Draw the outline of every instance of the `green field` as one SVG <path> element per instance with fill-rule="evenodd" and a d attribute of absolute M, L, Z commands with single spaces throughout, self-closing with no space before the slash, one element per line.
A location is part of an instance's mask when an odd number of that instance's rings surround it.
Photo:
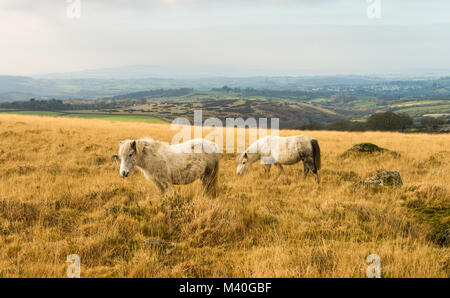
<path fill-rule="evenodd" d="M 377 104 L 376 102 L 370 101 L 366 101 L 364 102 L 357 102 L 352 105 L 355 107 L 367 107 L 376 106 Z"/>
<path fill-rule="evenodd" d="M 27 115 L 55 116 L 60 117 L 80 118 L 91 119 L 96 119 L 113 121 L 126 122 L 134 122 L 157 123 L 167 123 L 166 121 L 159 119 L 155 117 L 143 115 L 137 115 L 115 114 L 89 113 L 90 112 L 82 113 L 63 112 L 43 111 L 12 111 L 0 110 L 0 113 L 5 113 Z"/>
<path fill-rule="evenodd" d="M 441 117 L 450 116 L 450 113 L 437 113 L 435 114 L 425 114 L 422 116 L 427 117 L 432 117 L 436 118 Z"/>
<path fill-rule="evenodd" d="M 311 100 L 310 101 L 310 102 L 315 103 L 319 103 L 326 102 L 330 101 L 330 98 L 318 97 L 319 98 L 315 98 Z"/>
<path fill-rule="evenodd" d="M 0 108 L 0 113 L 14 114 L 25 115 L 32 115 L 51 116 L 61 116 L 62 113 L 60 112 L 46 111 L 20 111 L 2 110 Z"/>
<path fill-rule="evenodd" d="M 405 102 L 398 104 L 392 104 L 391 107 L 394 108 L 405 108 L 417 106 L 436 105 L 441 105 L 449 102 L 445 100 L 423 100 L 421 101 L 411 101 Z"/>
<path fill-rule="evenodd" d="M 419 117 L 427 114 L 448 114 L 450 111 L 450 105 L 448 104 L 435 105 L 429 104 L 431 105 L 416 106 L 398 109 L 395 109 L 395 112 L 399 112 L 406 113 L 412 116 L 413 117 Z"/>

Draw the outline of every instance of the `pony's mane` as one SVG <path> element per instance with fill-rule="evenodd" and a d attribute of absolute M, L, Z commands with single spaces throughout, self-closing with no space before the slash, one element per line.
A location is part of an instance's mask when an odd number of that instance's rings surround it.
<path fill-rule="evenodd" d="M 247 151 L 245 149 L 245 151 L 238 155 L 236 159 L 236 162 L 240 162 L 243 156 Z"/>
<path fill-rule="evenodd" d="M 146 155 L 150 152 L 154 152 L 155 150 L 161 146 L 169 146 L 169 144 L 168 143 L 156 140 L 150 137 L 147 137 L 139 139 L 137 141 L 138 152 L 142 153 L 142 154 Z"/>
<path fill-rule="evenodd" d="M 145 138 L 138 139 L 138 141 L 141 141 L 148 144 L 152 144 L 152 143 L 168 145 L 168 143 L 166 142 L 161 141 L 157 140 L 152 139 L 154 138 L 149 137 L 145 137 Z"/>

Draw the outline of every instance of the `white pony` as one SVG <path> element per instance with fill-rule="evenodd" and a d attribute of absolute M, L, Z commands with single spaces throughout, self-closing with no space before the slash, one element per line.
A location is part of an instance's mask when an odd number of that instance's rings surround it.
<path fill-rule="evenodd" d="M 119 157 L 121 161 L 120 172 L 121 177 L 128 177 L 135 167 L 139 169 L 147 179 L 152 181 L 162 193 L 169 192 L 174 192 L 173 185 L 180 185 L 189 184 L 198 179 L 202 179 L 202 185 L 206 193 L 212 196 L 216 196 L 217 192 L 217 181 L 219 165 L 219 147 L 214 143 L 204 139 L 196 139 L 175 145 L 170 145 L 164 142 L 156 141 L 150 138 L 135 140 L 127 140 L 120 142 L 119 151 Z"/>
<path fill-rule="evenodd" d="M 260 139 L 249 146 L 237 159 L 237 174 L 241 175 L 245 174 L 253 163 L 259 160 L 264 164 L 266 173 L 269 174 L 271 165 L 277 166 L 280 170 L 280 174 L 285 172 L 282 165 L 291 165 L 303 160 L 304 166 L 304 173 L 305 177 L 311 169 L 318 184 L 320 182 L 319 177 L 317 172 L 321 167 L 320 148 L 317 140 L 307 135 L 300 135 L 290 137 L 268 136 Z"/>

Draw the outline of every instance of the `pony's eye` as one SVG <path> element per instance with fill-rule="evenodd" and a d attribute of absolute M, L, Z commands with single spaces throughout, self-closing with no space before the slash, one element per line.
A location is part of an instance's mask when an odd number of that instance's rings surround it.
<path fill-rule="evenodd" d="M 246 163 L 244 160 L 243 164 L 245 165 Z"/>
<path fill-rule="evenodd" d="M 130 152 L 129 157 L 132 157 L 133 155 L 133 153 L 131 153 Z"/>

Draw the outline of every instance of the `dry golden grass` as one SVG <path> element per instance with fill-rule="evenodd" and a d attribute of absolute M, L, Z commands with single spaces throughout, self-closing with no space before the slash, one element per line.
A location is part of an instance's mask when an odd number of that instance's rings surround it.
<path fill-rule="evenodd" d="M 271 180 L 264 177 L 262 167 L 257 164 L 246 177 L 235 177 L 235 156 L 222 155 L 220 175 L 220 196 L 215 199 L 203 197 L 199 183 L 178 187 L 178 195 L 162 198 L 157 194 L 156 188 L 138 172 L 127 179 L 120 179 L 118 172 L 119 163 L 109 161 L 122 139 L 148 136 L 169 142 L 174 132 L 166 125 L 109 122 L 105 121 L 31 116 L 0 115 L 0 277 L 66 277 L 68 254 L 80 254 L 82 277 L 365 277 L 366 257 L 373 253 L 381 256 L 382 277 L 449 277 L 449 247 L 434 244 L 432 226 L 419 220 L 407 205 L 420 203 L 449 205 L 450 136 L 446 135 L 409 134 L 391 133 L 301 132 L 317 137 L 321 146 L 323 166 L 321 172 L 322 183 L 318 186 L 311 175 L 303 180 L 301 165 L 286 167 L 287 175 Z M 405 185 L 400 189 L 374 189 L 354 188 L 353 183 L 375 173 L 378 169 L 399 170 Z M 362 142 L 371 142 L 399 153 L 399 158 L 384 153 L 371 157 L 340 158 L 340 154 L 353 145 Z M 143 243 L 150 238 L 174 242 L 177 246 L 172 251 Z M 447 208 L 441 222 L 447 225 L 449 220 Z M 296 135 L 299 131 L 282 131 L 280 135 Z M 272 178 L 278 173 L 274 168 Z"/>

